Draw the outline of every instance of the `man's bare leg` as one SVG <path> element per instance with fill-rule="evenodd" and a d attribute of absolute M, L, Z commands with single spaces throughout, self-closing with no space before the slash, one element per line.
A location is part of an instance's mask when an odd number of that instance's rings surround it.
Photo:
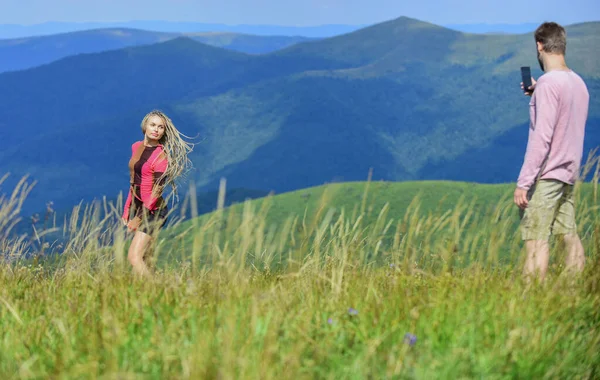
<path fill-rule="evenodd" d="M 546 276 L 549 260 L 549 245 L 547 241 L 541 240 L 528 240 L 525 245 L 526 245 L 527 256 L 523 273 L 526 281 L 530 282 L 532 277 L 539 276 L 540 282 L 544 281 Z"/>
<path fill-rule="evenodd" d="M 568 234 L 563 236 L 566 248 L 567 253 L 566 258 L 566 270 L 571 274 L 581 273 L 584 269 L 585 265 L 585 260 L 584 249 L 578 234 L 574 233 L 575 234 Z"/>

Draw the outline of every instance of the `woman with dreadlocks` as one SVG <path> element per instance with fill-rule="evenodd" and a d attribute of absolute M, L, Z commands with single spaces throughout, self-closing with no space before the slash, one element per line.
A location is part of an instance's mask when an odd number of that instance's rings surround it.
<path fill-rule="evenodd" d="M 146 251 L 150 248 L 153 238 L 160 228 L 165 224 L 168 212 L 167 203 L 163 197 L 163 191 L 167 184 L 175 188 L 175 181 L 191 164 L 188 155 L 192 149 L 192 144 L 184 141 L 183 136 L 175 127 L 171 120 L 163 113 L 159 111 L 152 111 L 145 116 L 141 124 L 144 139 L 132 144 L 132 155 L 129 162 L 130 176 L 130 187 L 122 218 L 123 222 L 130 232 L 135 232 L 128 254 L 128 259 L 136 273 L 143 275 L 148 274 L 148 267 L 146 261 Z"/>

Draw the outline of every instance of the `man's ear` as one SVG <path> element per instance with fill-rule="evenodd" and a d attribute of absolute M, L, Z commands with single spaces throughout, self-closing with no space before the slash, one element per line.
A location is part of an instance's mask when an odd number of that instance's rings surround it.
<path fill-rule="evenodd" d="M 539 42 L 536 42 L 538 52 L 542 53 L 540 52 L 542 52 L 544 47 L 542 43 L 538 41 Z"/>

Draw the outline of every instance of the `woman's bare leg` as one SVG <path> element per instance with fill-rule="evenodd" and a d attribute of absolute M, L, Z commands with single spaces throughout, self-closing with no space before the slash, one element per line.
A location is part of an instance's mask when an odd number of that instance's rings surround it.
<path fill-rule="evenodd" d="M 150 274 L 149 269 L 145 261 L 146 252 L 151 246 L 152 240 L 151 236 L 138 230 L 135 234 L 128 252 L 128 259 L 134 270 L 138 274 L 144 276 Z"/>

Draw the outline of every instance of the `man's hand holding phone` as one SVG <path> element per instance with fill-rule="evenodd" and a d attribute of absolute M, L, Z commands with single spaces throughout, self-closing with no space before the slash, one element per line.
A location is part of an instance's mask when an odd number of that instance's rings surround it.
<path fill-rule="evenodd" d="M 530 96 L 533 94 L 535 87 L 536 83 L 535 79 L 531 76 L 531 72 L 529 67 L 525 66 L 521 68 L 521 75 L 522 77 L 521 88 L 525 95 Z"/>
<path fill-rule="evenodd" d="M 530 96 L 533 94 L 535 88 L 536 82 L 534 78 L 532 76 L 531 78 L 531 86 L 529 86 L 527 90 L 525 90 L 523 82 L 521 82 L 521 89 L 524 93 L 525 95 Z"/>

